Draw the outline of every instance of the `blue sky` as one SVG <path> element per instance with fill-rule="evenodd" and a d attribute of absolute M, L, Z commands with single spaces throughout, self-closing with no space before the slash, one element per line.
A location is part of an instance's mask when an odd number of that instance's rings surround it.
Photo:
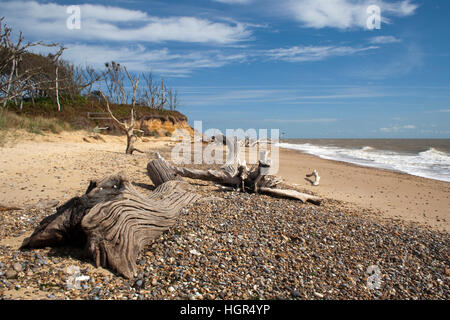
<path fill-rule="evenodd" d="M 23 32 L 28 40 L 61 41 L 67 48 L 64 58 L 78 64 L 88 63 L 100 68 L 107 61 L 115 60 L 136 71 L 151 71 L 167 78 L 170 85 L 178 89 L 182 105 L 180 109 L 191 121 L 203 119 L 203 128 L 278 128 L 292 138 L 450 138 L 450 132 L 450 2 L 445 0 L 233 0 L 154 1 L 0 1 L 0 16 L 5 16 L 7 24 Z M 81 30 L 66 29 L 66 8 L 70 5 L 81 5 Z M 366 10 L 369 5 L 380 6 L 382 21 L 380 29 L 369 30 L 366 25 L 368 15 Z"/>

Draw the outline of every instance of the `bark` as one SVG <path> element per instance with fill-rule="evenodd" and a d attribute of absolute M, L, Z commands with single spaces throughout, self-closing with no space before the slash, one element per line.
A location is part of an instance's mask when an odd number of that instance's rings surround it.
<path fill-rule="evenodd" d="M 196 200 L 198 196 L 192 192 L 190 185 L 181 181 L 170 181 L 162 184 L 151 193 L 150 197 L 145 197 L 137 191 L 124 174 L 117 174 L 98 181 L 92 181 L 83 196 L 74 198 L 58 208 L 56 213 L 44 219 L 29 238 L 25 239 L 21 248 L 26 249 L 65 245 L 84 247 L 87 255 L 94 260 L 96 266 L 110 268 L 126 278 L 133 278 L 136 274 L 136 259 L 141 250 L 147 246 L 162 233 L 174 225 L 182 207 Z"/>

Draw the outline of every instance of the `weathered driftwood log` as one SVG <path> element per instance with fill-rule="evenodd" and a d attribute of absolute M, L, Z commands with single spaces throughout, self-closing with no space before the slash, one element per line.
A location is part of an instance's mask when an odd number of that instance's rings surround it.
<path fill-rule="evenodd" d="M 242 192 L 249 191 L 257 193 L 259 191 L 263 193 L 297 199 L 303 202 L 311 202 L 315 204 L 320 204 L 321 198 L 292 190 L 277 189 L 276 186 L 282 182 L 282 179 L 276 176 L 266 175 L 271 162 L 267 160 L 267 154 L 262 156 L 258 166 L 250 170 L 244 164 L 226 165 L 217 170 L 204 170 L 173 166 L 166 160 L 157 153 L 157 159 L 151 161 L 147 166 L 148 175 L 156 187 L 161 183 L 182 177 L 210 181 L 223 185 L 232 186 L 236 189 L 240 188 Z"/>
<path fill-rule="evenodd" d="M 22 245 L 21 249 L 66 245 L 84 246 L 87 255 L 95 261 L 95 265 L 110 268 L 128 279 L 136 275 L 136 266 L 135 262 L 140 251 L 148 245 L 164 231 L 174 225 L 182 207 L 197 199 L 197 195 L 191 191 L 191 186 L 185 182 L 179 181 L 170 181 L 162 184 L 152 192 L 148 198 L 140 194 L 123 174 L 111 176 L 99 181 L 91 181 L 86 193 L 82 196 L 73 198 L 57 209 L 56 213 L 44 219 L 29 238 L 25 239 Z"/>

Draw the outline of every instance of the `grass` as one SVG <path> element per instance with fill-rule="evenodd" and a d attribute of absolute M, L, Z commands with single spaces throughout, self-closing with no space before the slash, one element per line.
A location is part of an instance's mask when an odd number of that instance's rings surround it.
<path fill-rule="evenodd" d="M 59 133 L 63 131 L 69 131 L 75 129 L 70 124 L 60 119 L 54 118 L 49 118 L 41 116 L 32 116 L 20 115 L 10 111 L 1 108 L 0 113 L 0 140 L 1 137 L 5 138 L 7 130 L 14 130 L 21 129 L 31 133 L 40 134 L 46 132 Z"/>

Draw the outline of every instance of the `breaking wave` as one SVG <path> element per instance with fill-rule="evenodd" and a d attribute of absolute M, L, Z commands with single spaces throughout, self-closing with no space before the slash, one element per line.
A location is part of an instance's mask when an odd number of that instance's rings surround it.
<path fill-rule="evenodd" d="M 450 154 L 433 148 L 416 154 L 408 153 L 403 153 L 386 150 L 379 150 L 369 146 L 366 146 L 360 149 L 343 148 L 331 146 L 320 146 L 307 143 L 303 144 L 279 143 L 279 147 L 296 150 L 318 156 L 325 159 L 342 161 L 364 166 L 393 170 L 407 173 L 413 175 L 443 181 L 450 182 Z"/>

